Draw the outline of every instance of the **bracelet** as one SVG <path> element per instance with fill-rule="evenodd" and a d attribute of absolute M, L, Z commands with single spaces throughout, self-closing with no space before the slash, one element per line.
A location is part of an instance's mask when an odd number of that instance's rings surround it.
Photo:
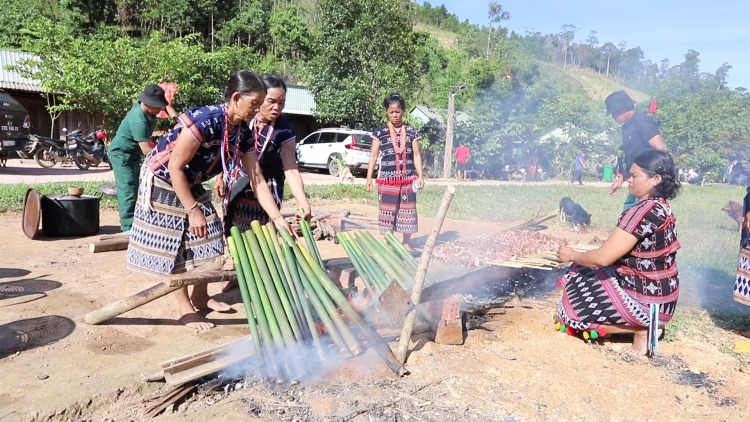
<path fill-rule="evenodd" d="M 272 221 L 277 219 L 279 218 L 283 218 L 283 215 L 279 215 L 279 216 L 274 217 L 273 216 Z"/>
<path fill-rule="evenodd" d="M 197 201 L 190 207 L 185 209 L 186 212 L 188 212 L 195 208 L 199 206 L 200 205 Z"/>

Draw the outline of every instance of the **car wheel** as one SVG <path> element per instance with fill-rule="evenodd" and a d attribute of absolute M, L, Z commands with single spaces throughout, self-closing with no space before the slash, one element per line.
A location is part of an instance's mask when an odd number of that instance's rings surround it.
<path fill-rule="evenodd" d="M 339 176 L 341 169 L 342 158 L 339 154 L 334 154 L 329 157 L 327 167 L 329 174 L 336 177 Z"/>

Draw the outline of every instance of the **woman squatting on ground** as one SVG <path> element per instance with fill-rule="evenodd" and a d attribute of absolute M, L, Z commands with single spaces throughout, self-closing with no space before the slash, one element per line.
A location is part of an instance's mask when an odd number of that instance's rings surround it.
<path fill-rule="evenodd" d="M 258 112 L 266 96 L 266 89 L 260 77 L 252 72 L 243 69 L 230 77 L 224 91 L 226 103 L 192 108 L 178 117 L 179 122 L 157 145 L 147 156 L 142 167 L 135 217 L 126 258 L 128 269 L 159 277 L 191 270 L 201 266 L 219 268 L 224 252 L 224 241 L 222 223 L 201 183 L 222 172 L 231 173 L 241 166 L 252 170 L 251 175 L 259 174 L 257 153 L 253 147 L 252 130 L 249 124 Z M 215 325 L 195 311 L 203 309 L 229 311 L 229 305 L 209 298 L 206 284 L 194 285 L 190 297 L 186 288 L 175 291 L 181 323 L 196 329 L 211 329 Z M 267 185 L 258 183 L 257 177 L 251 176 L 251 184 L 258 189 L 258 195 L 271 199 Z M 276 219 L 277 226 L 287 226 L 285 219 Z"/>
<path fill-rule="evenodd" d="M 416 129 L 404 123 L 403 117 L 406 107 L 404 98 L 398 93 L 392 93 L 385 98 L 383 105 L 388 115 L 388 124 L 377 127 L 372 133 L 372 149 L 367 172 L 366 191 L 372 193 L 372 177 L 376 163 L 380 157 L 377 180 L 379 203 L 379 223 L 380 233 L 397 232 L 403 234 L 403 243 L 408 249 L 411 235 L 418 231 L 418 219 L 416 207 L 416 191 L 424 186 L 423 168 L 419 142 L 421 138 Z"/>
<path fill-rule="evenodd" d="M 655 347 L 663 325 L 670 321 L 675 311 L 679 293 L 679 281 L 676 254 L 680 246 L 675 233 L 675 218 L 667 201 L 678 194 L 680 186 L 671 156 L 666 152 L 650 149 L 637 156 L 630 169 L 629 193 L 638 199 L 638 203 L 621 214 L 617 226 L 600 248 L 586 252 L 577 252 L 563 245 L 556 254 L 560 262 L 574 262 L 558 283 L 565 289 L 555 319 L 571 336 L 582 331 L 585 339 L 610 334 L 634 334 L 632 346 L 625 349 L 627 353 L 639 356 L 656 353 Z"/>

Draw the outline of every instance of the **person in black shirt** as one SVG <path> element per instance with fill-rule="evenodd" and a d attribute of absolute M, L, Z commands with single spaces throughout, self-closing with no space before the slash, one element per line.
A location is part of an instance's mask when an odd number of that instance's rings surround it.
<path fill-rule="evenodd" d="M 616 122 L 622 124 L 622 143 L 621 148 L 624 153 L 623 177 L 615 179 L 610 188 L 610 196 L 617 194 L 621 188 L 624 181 L 630 178 L 629 170 L 636 156 L 649 149 L 654 149 L 666 151 L 666 146 L 661 136 L 659 128 L 653 118 L 634 109 L 635 101 L 624 91 L 618 91 L 609 95 L 604 101 L 607 108 L 607 114 L 611 115 Z M 636 198 L 629 194 L 622 210 L 626 210 L 638 203 Z"/>

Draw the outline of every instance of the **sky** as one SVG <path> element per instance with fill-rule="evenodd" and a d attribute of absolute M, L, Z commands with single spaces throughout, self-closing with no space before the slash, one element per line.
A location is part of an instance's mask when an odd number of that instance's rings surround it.
<path fill-rule="evenodd" d="M 577 31 L 575 41 L 583 41 L 593 29 L 601 45 L 608 40 L 616 45 L 622 41 L 627 41 L 627 48 L 641 46 L 645 58 L 659 65 L 664 58 L 670 59 L 670 66 L 684 62 L 684 55 L 691 49 L 700 52 L 700 71 L 713 73 L 726 61 L 732 66 L 727 81 L 730 88 L 743 87 L 750 89 L 750 0 L 715 0 L 706 2 L 694 0 L 631 0 L 627 1 L 587 0 L 494 0 L 510 13 L 510 19 L 500 24 L 523 35 L 527 30 L 544 34 L 561 32 L 562 24 L 573 24 L 581 29 Z M 463 21 L 467 19 L 474 24 L 487 25 L 489 0 L 433 0 L 429 2 L 433 6 L 445 5 L 447 10 Z"/>

